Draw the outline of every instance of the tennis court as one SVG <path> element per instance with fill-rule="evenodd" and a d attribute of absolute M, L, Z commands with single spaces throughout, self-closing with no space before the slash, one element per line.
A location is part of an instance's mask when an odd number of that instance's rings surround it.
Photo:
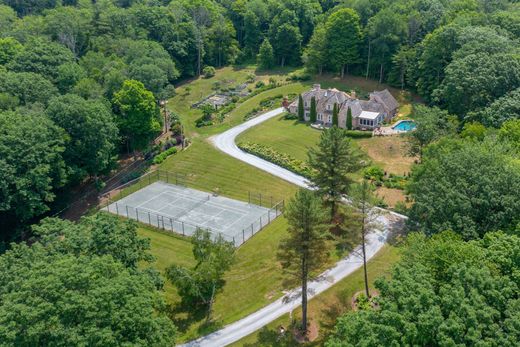
<path fill-rule="evenodd" d="M 103 209 L 112 213 L 130 218 L 166 230 L 189 236 L 198 228 L 206 229 L 216 235 L 221 234 L 226 240 L 234 242 L 237 247 L 281 214 L 281 209 L 279 205 L 268 208 L 249 203 L 236 200 L 221 196 L 215 196 L 209 193 L 182 186 L 157 181 L 107 206 Z"/>

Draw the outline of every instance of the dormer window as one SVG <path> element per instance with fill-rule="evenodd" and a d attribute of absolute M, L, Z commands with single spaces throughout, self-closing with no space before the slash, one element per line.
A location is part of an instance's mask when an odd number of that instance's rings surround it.
<path fill-rule="evenodd" d="M 304 105 L 306 107 L 308 107 L 307 102 L 305 100 Z"/>
<path fill-rule="evenodd" d="M 329 103 L 327 106 L 327 110 L 331 110 L 331 106 Z"/>

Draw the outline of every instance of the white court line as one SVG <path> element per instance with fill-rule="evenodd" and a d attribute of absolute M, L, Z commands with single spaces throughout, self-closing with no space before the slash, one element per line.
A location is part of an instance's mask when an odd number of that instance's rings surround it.
<path fill-rule="evenodd" d="M 203 205 L 209 205 L 230 211 L 236 212 L 237 213 L 246 215 L 250 213 L 249 212 L 243 209 L 240 209 L 235 207 L 231 207 L 225 204 L 221 203 L 215 201 L 215 198 L 211 198 Z M 163 193 L 166 194 L 170 194 L 179 196 L 184 197 L 195 200 L 196 199 L 187 196 L 183 194 L 179 194 L 174 192 L 167 191 Z M 233 200 L 245 204 L 244 208 L 248 205 L 248 203 L 237 200 Z M 256 205 L 253 206 L 258 207 L 264 208 L 264 207 Z M 268 210 L 267 208 L 264 209 Z"/>
<path fill-rule="evenodd" d="M 162 192 L 157 195 L 156 195 L 151 198 L 140 204 L 133 208 L 139 208 L 145 204 L 146 204 L 155 199 L 160 197 L 162 195 L 166 193 L 167 192 Z"/>

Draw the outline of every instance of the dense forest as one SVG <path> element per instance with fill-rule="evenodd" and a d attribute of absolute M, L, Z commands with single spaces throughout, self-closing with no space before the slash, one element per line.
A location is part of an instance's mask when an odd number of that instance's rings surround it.
<path fill-rule="evenodd" d="M 120 155 L 145 149 L 160 132 L 163 123 L 158 102 L 173 97 L 177 83 L 201 75 L 205 67 L 257 64 L 259 70 L 290 66 L 292 80 L 305 80 L 319 74 L 357 75 L 414 92 L 425 102 L 412 111 L 418 129 L 410 135 L 410 154 L 418 157 L 406 189 L 410 201 L 408 230 L 421 232 L 408 238 L 402 259 L 390 280 L 379 280 L 376 285 L 381 295 L 379 309 L 350 313 L 340 319 L 328 346 L 379 345 L 468 345 L 513 346 L 519 341 L 520 234 L 520 5 L 515 0 L 149 0 L 0 0 L 0 251 L 0 271 L 5 275 L 0 281 L 0 341 L 8 345 L 82 345 L 87 344 L 170 345 L 177 332 L 163 310 L 164 300 L 158 293 L 164 282 L 155 270 L 138 268 L 137 264 L 149 262 L 149 244 L 137 236 L 136 226 L 104 215 L 91 216 L 76 224 L 58 219 L 39 219 L 54 212 L 59 197 L 84 182 L 95 182 L 115 168 Z M 30 319 L 37 321 L 56 320 L 52 334 L 41 324 L 27 334 L 15 335 Z M 30 244 L 8 242 L 25 240 L 32 236 Z M 102 305 L 114 301 L 113 308 Z"/>

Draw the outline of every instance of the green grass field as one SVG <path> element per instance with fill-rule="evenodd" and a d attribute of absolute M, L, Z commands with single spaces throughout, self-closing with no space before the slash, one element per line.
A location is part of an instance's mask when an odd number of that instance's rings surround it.
<path fill-rule="evenodd" d="M 311 299 L 308 306 L 308 315 L 310 320 L 317 323 L 319 335 L 315 341 L 309 343 L 301 344 L 293 340 L 289 332 L 287 338 L 279 341 L 278 326 L 290 327 L 292 322 L 297 321 L 301 318 L 301 307 L 292 312 L 292 315 L 286 314 L 254 333 L 229 346 L 237 347 L 241 346 L 322 346 L 328 335 L 333 331 L 337 317 L 351 310 L 351 299 L 353 295 L 364 288 L 363 275 L 362 267 L 346 278 L 316 297 Z M 375 279 L 384 276 L 389 276 L 393 264 L 395 264 L 400 258 L 399 249 L 393 246 L 387 245 L 377 253 L 367 265 L 369 280 L 372 286 Z"/>
<path fill-rule="evenodd" d="M 213 309 L 213 320 L 212 324 L 205 324 L 205 315 L 191 312 L 189 308 L 182 307 L 176 289 L 167 280 L 165 284 L 165 296 L 170 308 L 170 315 L 180 332 L 179 342 L 190 340 L 215 330 L 224 325 L 239 319 L 257 310 L 281 296 L 284 288 L 283 281 L 283 275 L 276 257 L 278 243 L 286 234 L 287 224 L 284 218 L 280 217 L 243 245 L 237 250 L 236 261 L 232 268 L 225 276 L 226 284 L 222 293 L 218 293 Z M 145 226 L 140 226 L 138 231 L 140 235 L 151 240 L 151 252 L 156 259 L 152 265 L 162 272 L 170 265 L 175 264 L 186 266 L 191 266 L 195 264 L 189 239 L 159 231 Z"/>

